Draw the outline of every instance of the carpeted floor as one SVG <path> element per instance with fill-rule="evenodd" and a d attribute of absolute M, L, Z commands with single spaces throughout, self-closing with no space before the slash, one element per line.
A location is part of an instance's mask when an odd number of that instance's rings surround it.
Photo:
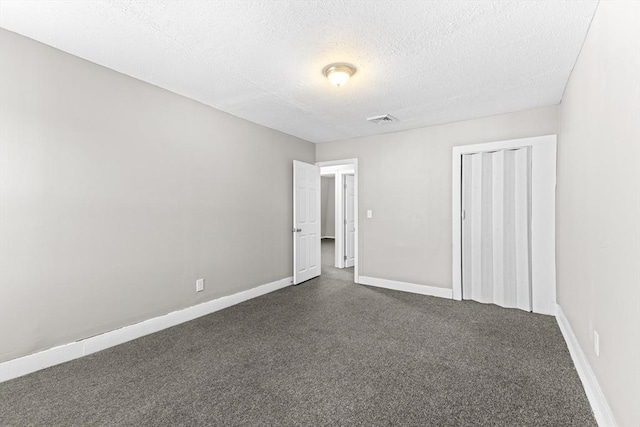
<path fill-rule="evenodd" d="M 149 426 L 232 425 L 258 426 L 279 425 L 546 426 L 596 426 L 585 395 L 554 318 L 472 302 L 460 302 L 357 285 L 352 282 L 352 270 L 334 271 L 327 261 L 321 277 L 297 286 L 292 286 L 190 322 L 56 367 L 0 384 L 0 425 L 114 425 Z"/>

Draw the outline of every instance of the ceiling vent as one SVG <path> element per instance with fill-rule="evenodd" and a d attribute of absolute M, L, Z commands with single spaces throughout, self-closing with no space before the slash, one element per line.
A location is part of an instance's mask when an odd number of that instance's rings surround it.
<path fill-rule="evenodd" d="M 367 120 L 373 123 L 382 124 L 394 122 L 398 121 L 397 120 L 397 119 L 388 114 L 384 115 L 367 118 Z"/>

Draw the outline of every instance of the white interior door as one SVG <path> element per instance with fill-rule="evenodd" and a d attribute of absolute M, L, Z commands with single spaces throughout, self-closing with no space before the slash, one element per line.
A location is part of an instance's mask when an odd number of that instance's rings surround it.
<path fill-rule="evenodd" d="M 320 212 L 321 208 L 320 197 L 320 167 L 298 161 L 293 161 L 294 170 L 293 177 L 293 238 L 294 252 L 293 256 L 294 272 L 294 284 L 300 283 L 320 275 L 321 256 L 320 245 Z"/>
<path fill-rule="evenodd" d="M 531 198 L 530 147 L 462 155 L 462 298 L 531 311 L 531 243 L 530 234 Z"/>
<path fill-rule="evenodd" d="M 354 175 L 344 175 L 345 183 L 344 187 L 345 191 L 344 216 L 345 255 L 345 267 L 353 267 L 355 264 L 355 200 Z"/>

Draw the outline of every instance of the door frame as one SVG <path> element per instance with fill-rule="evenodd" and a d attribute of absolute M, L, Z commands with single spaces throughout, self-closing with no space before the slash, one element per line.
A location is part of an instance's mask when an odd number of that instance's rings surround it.
<path fill-rule="evenodd" d="M 532 264 L 531 273 L 532 299 L 531 303 L 534 312 L 544 314 L 556 314 L 555 215 L 556 155 L 556 135 L 550 135 L 460 146 L 454 146 L 452 150 L 452 286 L 453 300 L 462 300 L 462 205 L 461 201 L 462 183 L 462 155 L 526 147 L 531 147 L 531 256 Z"/>
<path fill-rule="evenodd" d="M 354 220 L 355 224 L 354 243 L 354 282 L 359 283 L 359 189 L 358 158 L 347 159 L 317 162 L 315 164 L 321 168 L 332 166 L 349 166 L 353 167 L 354 181 Z M 336 188 L 335 199 L 336 197 L 336 208 L 335 228 L 336 248 L 338 248 L 336 255 L 336 267 L 340 268 L 344 267 L 344 195 L 342 173 L 339 180 L 337 173 L 335 182 Z"/>

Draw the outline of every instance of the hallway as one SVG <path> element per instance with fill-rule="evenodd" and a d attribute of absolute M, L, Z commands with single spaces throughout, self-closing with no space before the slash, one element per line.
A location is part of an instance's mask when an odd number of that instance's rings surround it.
<path fill-rule="evenodd" d="M 336 279 L 353 283 L 354 281 L 354 267 L 340 269 L 335 267 L 335 239 L 325 238 L 321 240 L 321 257 L 322 265 L 320 274 L 326 278 Z"/>

